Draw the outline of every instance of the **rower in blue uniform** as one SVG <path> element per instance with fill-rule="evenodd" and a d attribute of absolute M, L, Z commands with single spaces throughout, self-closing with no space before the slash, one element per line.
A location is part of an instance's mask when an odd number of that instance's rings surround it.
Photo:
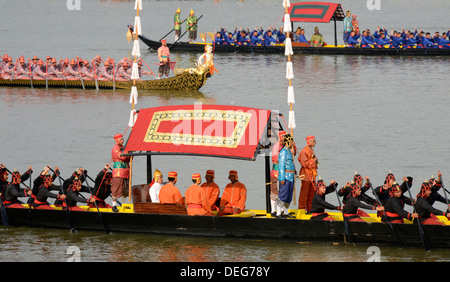
<path fill-rule="evenodd" d="M 428 31 L 425 36 L 422 40 L 422 44 L 424 48 L 438 48 L 438 44 L 433 41 L 432 42 L 431 35 Z"/>
<path fill-rule="evenodd" d="M 379 35 L 378 39 L 375 42 L 375 47 L 380 48 L 384 48 L 384 46 L 390 44 L 391 39 L 386 38 L 386 34 L 384 32 L 380 32 Z"/>
<path fill-rule="evenodd" d="M 373 48 L 374 43 L 375 43 L 373 38 L 374 37 L 370 36 L 370 32 L 367 30 L 366 29 L 363 33 L 363 35 L 361 41 L 361 47 L 364 48 Z"/>
<path fill-rule="evenodd" d="M 267 46 L 274 45 L 278 42 L 277 41 L 276 39 L 272 37 L 272 32 L 271 30 L 267 30 L 265 33 L 264 38 L 264 42 L 263 40 L 264 46 Z"/>
<path fill-rule="evenodd" d="M 261 44 L 259 45 L 263 44 L 263 40 L 258 37 L 261 35 L 262 31 L 260 31 L 254 30 L 251 37 L 250 41 L 251 45 L 256 45 Z"/>
<path fill-rule="evenodd" d="M 346 47 L 355 48 L 359 44 L 359 40 L 358 39 L 360 38 L 361 34 L 355 34 L 355 33 L 353 30 L 350 34 L 350 36 L 348 38 L 348 46 Z"/>

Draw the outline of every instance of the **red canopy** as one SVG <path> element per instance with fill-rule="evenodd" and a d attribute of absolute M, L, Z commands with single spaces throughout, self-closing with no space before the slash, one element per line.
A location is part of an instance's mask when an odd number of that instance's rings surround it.
<path fill-rule="evenodd" d="M 254 160 L 256 156 L 260 141 L 267 129 L 271 111 L 245 107 L 195 104 L 188 105 L 160 107 L 140 109 L 134 126 L 127 141 L 124 151 L 129 155 L 154 154 L 178 154 L 234 158 Z"/>
<path fill-rule="evenodd" d="M 293 22 L 319 22 L 328 23 L 334 16 L 337 20 L 342 21 L 345 17 L 345 15 L 340 4 L 336 3 L 320 2 L 303 2 L 299 3 L 292 3 L 288 11 L 290 15 L 290 20 Z"/>

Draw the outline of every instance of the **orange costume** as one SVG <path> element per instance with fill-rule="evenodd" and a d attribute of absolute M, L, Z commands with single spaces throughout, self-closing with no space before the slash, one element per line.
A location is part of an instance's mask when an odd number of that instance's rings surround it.
<path fill-rule="evenodd" d="M 207 170 L 206 175 L 206 177 L 212 177 L 212 181 L 203 183 L 201 186 L 204 191 L 205 191 L 206 195 L 206 199 L 208 203 L 210 210 L 217 209 L 217 207 L 216 203 L 219 197 L 220 191 L 220 189 L 218 185 L 213 181 L 214 177 L 214 170 Z"/>
<path fill-rule="evenodd" d="M 317 173 L 317 163 L 315 159 L 314 160 L 315 155 L 314 151 L 310 145 L 313 140 L 315 140 L 315 136 L 308 136 L 306 139 L 307 145 L 300 152 L 298 159 L 301 165 L 300 173 L 300 177 L 302 181 L 298 209 L 306 209 L 307 212 L 311 211 L 311 207 L 313 198 L 315 193 L 315 181 Z"/>
<path fill-rule="evenodd" d="M 213 215 L 211 212 L 210 206 L 208 203 L 204 189 L 199 186 L 201 179 L 200 173 L 196 173 L 192 175 L 192 180 L 196 182 L 196 183 L 192 185 L 186 190 L 185 195 L 185 199 L 187 207 L 187 211 L 188 215 Z"/>
<path fill-rule="evenodd" d="M 177 203 L 183 206 L 185 205 L 185 202 L 183 197 L 178 188 L 174 185 L 176 182 L 177 173 L 175 172 L 169 172 L 168 175 L 169 178 L 175 178 L 175 182 L 174 183 L 170 182 L 161 187 L 159 195 L 159 200 L 161 204 L 172 203 Z"/>
<path fill-rule="evenodd" d="M 245 211 L 245 205 L 247 194 L 247 190 L 244 184 L 240 183 L 237 179 L 237 171 L 230 171 L 230 176 L 235 175 L 235 181 L 228 184 L 225 188 L 221 198 L 220 205 L 222 209 L 223 206 L 223 211 L 218 214 L 222 214 L 220 215 L 227 214 L 236 214 Z"/>

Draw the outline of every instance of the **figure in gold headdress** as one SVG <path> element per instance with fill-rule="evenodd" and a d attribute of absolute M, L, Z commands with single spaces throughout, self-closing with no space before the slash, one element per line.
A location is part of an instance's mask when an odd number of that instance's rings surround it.
<path fill-rule="evenodd" d="M 180 19 L 180 12 L 181 12 L 180 8 L 178 8 L 175 14 L 174 19 L 174 24 L 175 36 L 175 40 L 176 42 L 179 38 L 181 34 L 181 27 L 182 21 Z"/>
<path fill-rule="evenodd" d="M 189 32 L 189 41 L 190 43 L 194 43 L 196 42 L 197 34 L 197 24 L 198 20 L 193 10 L 191 9 L 189 16 L 186 20 L 186 28 Z"/>

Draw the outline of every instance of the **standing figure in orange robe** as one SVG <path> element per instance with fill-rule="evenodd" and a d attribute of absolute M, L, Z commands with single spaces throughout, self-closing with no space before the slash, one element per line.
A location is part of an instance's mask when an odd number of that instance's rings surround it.
<path fill-rule="evenodd" d="M 182 206 L 185 206 L 185 202 L 183 197 L 179 190 L 175 185 L 177 181 L 177 172 L 172 171 L 168 173 L 168 180 L 169 182 L 162 187 L 161 187 L 159 195 L 159 200 L 161 204 L 177 203 Z"/>
<path fill-rule="evenodd" d="M 218 185 L 214 182 L 215 174 L 214 170 L 207 170 L 205 177 L 206 180 L 207 181 L 200 185 L 205 192 L 206 193 L 206 197 L 210 210 L 218 210 L 217 204 L 216 204 L 220 194 L 220 189 Z"/>
<path fill-rule="evenodd" d="M 192 175 L 193 186 L 192 184 L 185 192 L 185 199 L 187 207 L 187 211 L 188 215 L 207 215 L 209 216 L 214 215 L 211 211 L 210 206 L 207 200 L 206 194 L 203 188 L 198 185 L 201 183 L 201 177 L 200 173 L 196 173 Z"/>
<path fill-rule="evenodd" d="M 122 134 L 116 134 L 114 137 L 116 144 L 111 151 L 113 164 L 112 180 L 111 185 L 112 210 L 116 212 L 118 211 L 117 206 L 117 199 L 121 197 L 124 191 L 129 191 L 123 188 L 128 185 L 129 173 L 129 167 L 130 157 L 122 156 L 123 152 L 123 142 L 124 142 Z"/>
<path fill-rule="evenodd" d="M 237 171 L 233 170 L 230 170 L 228 179 L 231 181 L 225 188 L 221 198 L 219 211 L 217 215 L 238 214 L 245 210 L 245 205 L 247 194 L 247 190 L 244 184 L 240 183 L 238 179 Z"/>
<path fill-rule="evenodd" d="M 312 201 L 315 193 L 315 182 L 317 174 L 317 170 L 318 160 L 314 152 L 313 148 L 316 144 L 315 136 L 307 136 L 306 139 L 306 145 L 300 152 L 298 159 L 301 165 L 300 174 L 300 179 L 302 180 L 298 209 L 304 209 L 307 213 L 311 212 Z"/>

